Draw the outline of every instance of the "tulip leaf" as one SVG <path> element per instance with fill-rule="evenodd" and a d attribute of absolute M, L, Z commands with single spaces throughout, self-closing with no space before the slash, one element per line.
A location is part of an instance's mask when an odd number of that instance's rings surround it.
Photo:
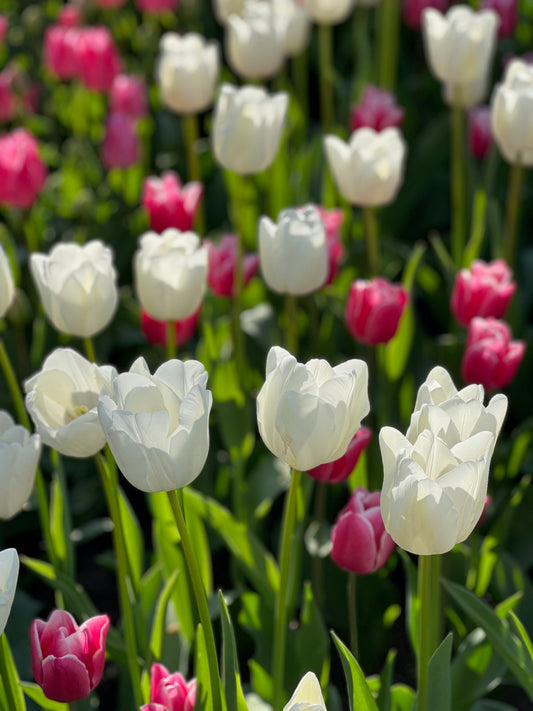
<path fill-rule="evenodd" d="M 405 308 L 400 320 L 396 335 L 384 346 L 386 372 L 391 381 L 397 381 L 403 374 L 407 365 L 413 341 L 415 327 L 414 323 L 413 308 L 409 302 Z"/>
<path fill-rule="evenodd" d="M 502 619 L 474 594 L 461 586 L 444 579 L 443 584 L 448 593 L 460 607 L 474 622 L 485 630 L 488 638 L 495 650 L 502 658 L 528 695 L 533 701 L 533 659 L 530 654 L 529 650 L 520 633 L 516 634 L 516 627 L 508 622 L 511 612 Z"/>
<path fill-rule="evenodd" d="M 452 707 L 451 702 L 451 681 L 450 666 L 453 638 L 453 634 L 449 633 L 430 658 L 428 666 L 428 697 L 429 707 L 434 711 L 451 711 Z"/>
<path fill-rule="evenodd" d="M 47 698 L 41 688 L 37 684 L 29 682 L 19 682 L 25 695 L 39 706 L 44 711 L 69 711 L 69 704 L 54 701 Z"/>
<path fill-rule="evenodd" d="M 209 668 L 206 644 L 202 625 L 198 624 L 196 632 L 196 645 L 195 674 L 197 682 L 196 689 L 196 697 L 195 708 L 203 709 L 201 711 L 213 711 L 213 699 L 211 691 Z"/>
<path fill-rule="evenodd" d="M 156 603 L 150 638 L 150 650 L 155 660 L 159 661 L 161 659 L 165 629 L 166 612 L 168 603 L 175 586 L 180 571 L 176 569 L 167 581 L 160 594 Z"/>
<path fill-rule="evenodd" d="M 186 520 L 187 529 L 193 546 L 202 579 L 207 595 L 211 595 L 213 586 L 212 575 L 212 565 L 210 548 L 204 524 L 201 519 L 196 510 L 187 505 L 184 498 L 184 516 Z"/>
<path fill-rule="evenodd" d="M 0 636 L 0 654 L 2 657 L 2 671 L 6 674 L 0 677 L 0 686 L 7 702 L 5 707 L 10 711 L 26 711 L 26 707 L 23 693 L 20 685 L 16 666 L 11 651 L 6 635 L 3 632 Z"/>
<path fill-rule="evenodd" d="M 65 489 L 62 485 L 62 477 L 55 470 L 52 477 L 50 496 L 50 532 L 54 553 L 58 560 L 56 564 L 60 565 L 63 571 L 72 574 L 72 546 L 70 538 L 70 518 L 68 514 L 68 500 Z"/>
<path fill-rule="evenodd" d="M 139 522 L 130 504 L 123 491 L 119 486 L 118 495 L 120 513 L 123 529 L 130 574 L 134 591 L 138 594 L 139 590 L 143 567 L 144 549 L 144 542 Z"/>
<path fill-rule="evenodd" d="M 294 670 L 294 678 L 288 677 L 285 682 L 289 688 L 295 688 L 301 677 L 300 670 L 304 669 L 314 672 L 324 688 L 327 686 L 330 668 L 330 642 L 328 632 L 323 619 L 320 608 L 314 597 L 311 584 L 307 582 L 304 586 L 303 596 L 301 607 L 299 626 L 294 632 L 290 632 L 288 638 L 289 650 L 294 649 L 294 652 L 290 653 L 290 658 L 298 660 L 298 664 L 291 665 L 287 671 Z"/>
<path fill-rule="evenodd" d="M 331 634 L 340 656 L 348 688 L 348 695 L 350 711 L 379 711 L 376 703 L 370 692 L 364 675 L 357 661 L 350 651 L 333 631 Z"/>
<path fill-rule="evenodd" d="M 456 711 L 469 711 L 475 701 L 496 687 L 506 671 L 506 665 L 494 651 L 483 629 L 478 627 L 467 636 L 461 644 L 454 657 L 451 668 L 452 692 L 452 708 Z"/>
<path fill-rule="evenodd" d="M 404 568 L 406 579 L 406 620 L 407 630 L 413 651 L 418 654 L 418 641 L 419 637 L 418 630 L 418 625 L 420 605 L 420 600 L 417 593 L 417 569 L 408 554 L 398 547 L 398 554 L 400 555 Z"/>
<path fill-rule="evenodd" d="M 391 711 L 391 687 L 394 671 L 394 666 L 397 653 L 394 649 L 389 651 L 380 678 L 380 685 L 377 700 L 379 711 Z"/>
<path fill-rule="evenodd" d="M 218 596 L 222 625 L 222 639 L 223 643 L 222 658 L 222 676 L 226 698 L 227 708 L 233 711 L 248 711 L 241 686 L 236 644 L 233 627 L 227 606 L 222 591 L 219 591 Z"/>

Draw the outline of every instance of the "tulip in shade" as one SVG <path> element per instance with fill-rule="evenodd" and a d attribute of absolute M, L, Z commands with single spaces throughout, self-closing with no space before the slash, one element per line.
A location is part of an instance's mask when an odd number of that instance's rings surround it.
<path fill-rule="evenodd" d="M 0 551 L 0 636 L 2 635 L 8 620 L 16 590 L 19 568 L 19 558 L 17 552 L 13 547 Z"/>
<path fill-rule="evenodd" d="M 266 366 L 266 380 L 257 397 L 257 417 L 260 436 L 272 453 L 294 468 L 307 471 L 319 465 L 336 460 L 345 453 L 355 432 L 359 429 L 361 421 L 370 411 L 367 391 L 368 379 L 368 368 L 364 361 L 352 359 L 333 368 L 324 360 L 313 359 L 302 365 L 288 352 L 276 345 L 269 350 Z"/>
<path fill-rule="evenodd" d="M 115 78 L 121 72 L 121 60 L 109 29 L 103 26 L 85 27 L 79 32 L 77 50 L 77 55 L 79 72 L 78 77 L 87 88 L 100 92 L 107 92 L 111 87 Z"/>
<path fill-rule="evenodd" d="M 108 615 L 92 617 L 79 626 L 70 613 L 62 610 L 54 610 L 46 622 L 40 619 L 33 620 L 30 630 L 33 675 L 47 698 L 59 702 L 70 703 L 87 697 L 100 682 L 105 664 L 105 645 L 110 623 Z"/>
<path fill-rule="evenodd" d="M 113 318 L 118 302 L 117 273 L 113 265 L 111 250 L 98 240 L 93 240 L 82 246 L 75 243 L 60 243 L 55 245 L 48 255 L 33 253 L 30 257 L 30 270 L 47 316 L 57 330 L 80 337 L 92 337 L 105 328 Z"/>
<path fill-rule="evenodd" d="M 327 209 L 317 205 L 317 210 L 325 228 L 326 236 L 326 245 L 328 253 L 328 274 L 324 286 L 331 284 L 338 274 L 344 253 L 344 249 L 340 234 L 340 228 L 344 218 L 344 214 L 342 210 L 337 208 Z"/>
<path fill-rule="evenodd" d="M 15 294 L 15 289 L 13 277 L 9 261 L 2 245 L 0 243 L 0 319 L 4 317 L 12 302 Z"/>
<path fill-rule="evenodd" d="M 377 277 L 369 281 L 357 280 L 351 284 L 345 315 L 345 321 L 348 329 L 355 340 L 370 345 L 376 345 L 380 343 L 387 343 L 395 335 L 402 315 L 408 300 L 408 292 L 400 285 L 396 285 L 383 278 Z"/>
<path fill-rule="evenodd" d="M 479 160 L 483 160 L 489 151 L 492 145 L 491 114 L 491 109 L 487 106 L 479 106 L 469 111 L 468 116 L 468 144 L 471 154 Z"/>
<path fill-rule="evenodd" d="M 0 410 L 0 490 L 2 494 L 0 501 L 0 519 L 6 520 L 11 518 L 21 510 L 30 497 L 34 484 L 36 472 L 41 451 L 41 439 L 38 434 L 31 435 L 25 427 L 15 424 L 12 418 L 7 412 Z"/>
<path fill-rule="evenodd" d="M 141 310 L 141 327 L 145 336 L 150 343 L 157 345 L 167 345 L 167 322 L 158 320 L 151 317 L 145 310 Z M 176 346 L 180 347 L 192 338 L 196 332 L 199 315 L 201 309 L 199 309 L 189 316 L 181 320 L 175 322 L 175 342 Z"/>
<path fill-rule="evenodd" d="M 234 292 L 235 271 L 237 262 L 237 236 L 229 234 L 223 236 L 220 242 L 216 244 L 208 240 L 203 241 L 209 254 L 208 283 L 212 291 L 218 296 L 233 296 Z M 259 269 L 259 256 L 255 254 L 245 254 L 242 261 L 243 285 L 246 286 Z"/>
<path fill-rule="evenodd" d="M 457 274 L 451 298 L 451 309 L 454 315 L 461 324 L 467 326 L 474 317 L 486 317 L 502 318 L 516 289 L 516 284 L 512 279 L 512 272 L 504 260 L 499 259 L 489 263 L 479 260 L 475 260 L 469 269 L 463 269 Z"/>
<path fill-rule="evenodd" d="M 405 24 L 411 28 L 417 30 L 421 27 L 423 11 L 428 7 L 432 7 L 443 13 L 448 9 L 450 0 L 402 0 L 402 13 Z"/>
<path fill-rule="evenodd" d="M 259 254 L 262 274 L 269 288 L 279 293 L 298 295 L 308 294 L 321 288 L 327 279 L 329 268 L 325 228 L 316 208 L 310 205 L 299 209 L 287 209 L 280 212 L 277 225 L 267 217 L 262 217 L 259 223 Z"/>
<path fill-rule="evenodd" d="M 264 89 L 254 86 L 235 87 L 225 83 L 221 89 L 215 109 L 212 136 L 214 153 L 217 160 L 224 168 L 243 175 L 254 174 L 267 169 L 273 162 L 277 153 L 288 106 L 288 97 L 287 93 L 268 94 Z"/>
<path fill-rule="evenodd" d="M 204 193 L 204 185 L 199 182 L 191 182 L 182 186 L 179 176 L 171 170 L 162 174 L 161 179 L 154 176 L 146 178 L 143 185 L 142 200 L 142 205 L 148 213 L 151 229 L 158 233 L 162 233 L 166 228 L 175 228 L 182 231 L 187 231 L 192 229 L 195 216 Z"/>
<path fill-rule="evenodd" d="M 187 682 L 181 674 L 177 672 L 171 674 L 162 664 L 154 663 L 151 668 L 150 681 L 150 703 L 141 707 L 141 711 L 193 711 L 196 698 L 196 679 Z"/>
<path fill-rule="evenodd" d="M 403 109 L 396 103 L 396 99 L 394 95 L 386 90 L 377 87 L 373 85 L 368 85 L 365 89 L 360 101 L 351 111 L 351 124 L 350 129 L 352 132 L 359 128 L 365 127 L 369 127 L 377 131 L 381 131 L 389 127 L 399 127 L 403 121 L 405 113 Z"/>
<path fill-rule="evenodd" d="M 314 22 L 320 25 L 334 25 L 339 24 L 345 20 L 349 16 L 353 9 L 354 5 L 354 0 L 303 0 L 303 4 Z"/>
<path fill-rule="evenodd" d="M 0 137 L 0 203 L 12 207 L 24 209 L 31 207 L 37 198 L 44 184 L 47 172 L 44 164 L 39 157 L 37 142 L 31 133 L 23 128 L 19 128 Z"/>
<path fill-rule="evenodd" d="M 483 0 L 481 5 L 482 9 L 492 9 L 498 14 L 500 21 L 498 32 L 500 38 L 513 36 L 517 22 L 517 0 Z"/>
<path fill-rule="evenodd" d="M 385 529 L 380 509 L 380 491 L 370 492 L 363 487 L 357 487 L 351 496 L 349 502 L 342 510 L 338 516 L 332 531 L 332 544 L 331 557 L 336 564 L 345 570 L 361 575 L 366 575 L 379 569 L 384 565 L 395 547 L 394 541 Z"/>
<path fill-rule="evenodd" d="M 101 394 L 98 406 L 99 417 L 109 445 L 121 471 L 132 485 L 146 492 L 169 491 L 186 486 L 199 475 L 205 463 L 209 448 L 209 415 L 212 403 L 212 393 L 206 389 L 207 373 L 200 362 L 191 360 L 184 363 L 177 360 L 166 361 L 152 376 L 144 359 L 139 357 L 132 365 L 129 372 L 120 374 L 112 383 L 111 394 Z"/>
<path fill-rule="evenodd" d="M 307 672 L 302 678 L 299 683 L 291 698 L 282 711 L 327 711 L 319 682 L 316 676 L 313 672 Z"/>
<path fill-rule="evenodd" d="M 511 341 L 512 335 L 510 327 L 504 322 L 491 318 L 474 318 L 469 325 L 467 341 L 462 363 L 462 376 L 466 383 L 479 383 L 488 390 L 505 387 L 511 383 L 514 378 L 525 353 L 526 345 L 525 341 Z"/>
<path fill-rule="evenodd" d="M 526 166 L 533 166 L 533 66 L 522 60 L 514 59 L 507 66 L 504 81 L 496 87 L 492 97 L 492 130 L 494 139 L 499 149 L 507 161 L 514 164 L 519 163 Z"/>
<path fill-rule="evenodd" d="M 129 115 L 124 113 L 112 113 L 108 117 L 104 139 L 101 148 L 101 157 L 103 165 L 108 169 L 116 168 L 125 169 L 134 165 L 140 161 L 141 148 L 139 139 L 137 133 L 137 125 L 136 120 Z"/>
<path fill-rule="evenodd" d="M 307 474 L 317 481 L 330 484 L 336 484 L 345 481 L 350 475 L 354 469 L 362 453 L 368 445 L 372 437 L 372 431 L 367 427 L 362 426 L 355 434 L 349 444 L 345 454 L 335 461 L 320 465 L 307 471 Z"/>
<path fill-rule="evenodd" d="M 493 396 L 487 407 L 483 406 L 483 386 L 471 385 L 458 392 L 447 371 L 439 367 L 432 370 L 418 392 L 414 410 L 406 436 L 391 427 L 383 427 L 380 434 L 380 445 L 384 469 L 384 481 L 381 496 L 381 511 L 386 529 L 396 543 L 407 551 L 420 555 L 443 554 L 468 537 L 481 516 L 486 495 L 490 462 L 495 442 L 503 421 L 507 407 L 507 398 L 500 394 Z"/>
<path fill-rule="evenodd" d="M 119 113 L 128 115 L 133 119 L 137 119 L 146 115 L 148 108 L 148 103 L 145 80 L 141 78 L 124 74 L 119 74 L 114 79 L 110 91 L 110 114 Z"/>

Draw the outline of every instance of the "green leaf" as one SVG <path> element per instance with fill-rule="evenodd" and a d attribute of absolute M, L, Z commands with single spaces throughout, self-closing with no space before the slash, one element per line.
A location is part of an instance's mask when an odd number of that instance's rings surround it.
<path fill-rule="evenodd" d="M 330 639 L 320 609 L 314 598 L 311 585 L 307 582 L 304 587 L 299 626 L 294 635 L 289 635 L 289 641 L 294 643 L 294 658 L 298 660 L 297 668 L 298 672 L 294 679 L 286 680 L 290 687 L 295 688 L 301 677 L 300 670 L 313 671 L 321 682 L 321 686 L 326 687 L 329 676 L 330 662 Z"/>
<path fill-rule="evenodd" d="M 332 637 L 340 655 L 348 688 L 348 694 L 350 711 L 378 711 L 378 708 L 370 692 L 364 675 L 357 661 L 350 651 L 338 637 L 331 631 Z"/>
<path fill-rule="evenodd" d="M 66 506 L 68 506 L 68 499 L 63 496 L 60 477 L 56 471 L 54 471 L 52 477 L 50 496 L 50 533 L 54 552 L 58 559 L 58 563 L 65 571 L 69 569 L 69 555 L 68 551 L 70 547 L 70 531 L 67 524 L 68 516 L 66 510 Z"/>
<path fill-rule="evenodd" d="M 6 672 L 8 678 L 2 677 L 0 679 L 6 699 L 11 695 L 15 704 L 14 708 L 10 707 L 8 711 L 26 711 L 26 707 L 23 693 L 19 681 L 17 670 L 6 636 L 3 632 L 0 636 L 0 653 L 3 658 L 3 666 Z M 8 688 L 11 694 L 6 693 Z"/>
<path fill-rule="evenodd" d="M 140 587 L 140 582 L 143 570 L 144 546 L 144 542 L 139 522 L 130 504 L 123 491 L 119 487 L 118 494 L 119 506 L 123 529 L 130 573 L 134 590 L 137 595 Z"/>
<path fill-rule="evenodd" d="M 213 711 L 213 707 L 210 680 L 208 659 L 205 638 L 201 624 L 197 625 L 196 640 L 195 674 L 197 682 L 196 691 L 196 700 L 195 707 L 207 711 Z"/>
<path fill-rule="evenodd" d="M 176 569 L 167 581 L 158 598 L 155 609 L 150 638 L 150 650 L 155 660 L 161 660 L 163 642 L 165 631 L 166 612 L 168 603 L 175 586 L 180 571 Z"/>
<path fill-rule="evenodd" d="M 429 661 L 428 668 L 428 701 L 432 711 L 451 711 L 451 685 L 450 664 L 452 648 L 453 636 L 450 632 L 433 654 Z"/>
<path fill-rule="evenodd" d="M 210 548 L 205 528 L 201 519 L 196 510 L 186 505 L 184 498 L 184 515 L 188 532 L 192 543 L 202 579 L 206 592 L 207 596 L 211 595 L 213 583 L 212 580 L 212 565 Z"/>
<path fill-rule="evenodd" d="M 413 651 L 418 654 L 418 625 L 420 606 L 420 601 L 417 592 L 417 569 L 408 554 L 403 550 L 398 548 L 398 554 L 400 555 L 405 571 L 407 584 L 406 595 L 406 620 L 407 630 Z"/>
<path fill-rule="evenodd" d="M 391 695 L 391 687 L 394 671 L 395 659 L 398 652 L 394 649 L 389 651 L 380 678 L 380 687 L 377 700 L 379 711 L 391 711 L 391 704 L 392 700 Z"/>
<path fill-rule="evenodd" d="M 226 698 L 227 708 L 233 711 L 248 711 L 241 686 L 236 645 L 235 640 L 233 627 L 229 613 L 222 591 L 219 591 L 218 596 L 222 625 L 222 640 L 223 644 L 222 659 L 222 676 L 225 694 Z"/>
<path fill-rule="evenodd" d="M 23 691 L 26 696 L 37 704 L 45 711 L 69 711 L 69 704 L 54 701 L 47 698 L 41 688 L 37 684 L 29 682 L 20 682 Z"/>
<path fill-rule="evenodd" d="M 476 700 L 484 696 L 498 685 L 498 680 L 502 679 L 506 670 L 506 665 L 499 656 L 495 654 L 484 630 L 478 627 L 471 632 L 460 645 L 454 657 L 451 668 L 452 692 L 452 706 L 455 711 L 468 711 Z"/>
<path fill-rule="evenodd" d="M 415 331 L 413 310 L 410 302 L 405 308 L 399 323 L 398 329 L 395 335 L 384 348 L 385 358 L 385 366 L 388 377 L 392 381 L 398 380 L 403 374 L 406 368 L 412 345 Z"/>
<path fill-rule="evenodd" d="M 481 548 L 480 557 L 478 568 L 475 592 L 478 597 L 482 597 L 487 591 L 491 581 L 495 566 L 498 560 L 498 556 L 499 538 L 493 535 L 489 535 L 484 538 Z"/>

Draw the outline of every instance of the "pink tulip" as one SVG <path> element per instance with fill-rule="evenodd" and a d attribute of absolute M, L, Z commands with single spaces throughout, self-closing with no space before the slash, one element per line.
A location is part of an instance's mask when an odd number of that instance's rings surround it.
<path fill-rule="evenodd" d="M 457 274 L 451 298 L 451 310 L 458 321 L 466 327 L 475 316 L 500 318 L 504 315 L 510 300 L 516 289 L 516 283 L 512 281 L 512 272 L 508 266 L 503 260 L 499 259 L 489 263 L 479 260 L 474 261 L 469 269 L 463 269 Z"/>
<path fill-rule="evenodd" d="M 317 210 L 324 225 L 326 233 L 326 244 L 328 252 L 328 261 L 329 265 L 328 276 L 324 286 L 331 284 L 338 274 L 344 253 L 344 249 L 340 235 L 340 230 L 344 217 L 344 213 L 340 208 L 326 209 L 317 205 Z"/>
<path fill-rule="evenodd" d="M 465 382 L 481 384 L 487 390 L 504 388 L 513 380 L 526 350 L 526 345 L 524 341 L 511 341 L 512 335 L 510 327 L 504 322 L 491 318 L 480 318 L 476 317 L 469 323 L 467 341 L 462 363 L 462 375 Z"/>
<path fill-rule="evenodd" d="M 237 236 L 230 234 L 223 236 L 219 243 L 215 244 L 209 240 L 204 240 L 204 244 L 207 248 L 209 257 L 208 270 L 208 283 L 213 292 L 219 296 L 232 296 L 234 292 L 234 278 L 237 261 Z M 259 256 L 255 254 L 248 254 L 243 257 L 242 265 L 243 275 L 243 284 L 245 287 L 257 272 L 259 265 Z"/>
<path fill-rule="evenodd" d="M 366 575 L 379 569 L 384 565 L 395 547 L 395 543 L 385 529 L 380 510 L 380 491 L 370 493 L 363 487 L 358 487 L 353 493 L 348 503 L 340 513 L 332 530 L 332 546 L 331 555 L 332 559 L 337 565 L 345 570 L 361 575 Z"/>
<path fill-rule="evenodd" d="M 148 106 L 146 88 L 146 84 L 144 79 L 124 74 L 120 74 L 114 78 L 110 91 L 110 112 L 114 113 L 118 112 L 126 114 L 135 119 L 140 118 L 146 115 Z"/>
<path fill-rule="evenodd" d="M 47 173 L 46 167 L 39 157 L 37 142 L 31 133 L 23 128 L 19 128 L 0 137 L 0 203 L 13 207 L 25 209 L 30 207 L 34 203 L 44 184 Z"/>
<path fill-rule="evenodd" d="M 482 160 L 487 154 L 491 147 L 492 143 L 491 116 L 491 110 L 489 106 L 480 106 L 473 109 L 468 112 L 468 144 L 470 151 L 475 158 Z"/>
<path fill-rule="evenodd" d="M 74 27 L 67 27 L 60 25 L 51 25 L 45 30 L 43 49 L 43 61 L 46 68 L 58 78 L 62 80 L 72 79 L 78 75 L 79 64 L 78 59 L 78 50 L 80 39 L 82 35 L 82 30 Z"/>
<path fill-rule="evenodd" d="M 79 26 L 81 23 L 82 15 L 80 7 L 71 3 L 68 3 L 62 7 L 57 17 L 58 24 L 64 27 L 72 27 Z"/>
<path fill-rule="evenodd" d="M 369 443 L 372 438 L 372 431 L 363 425 L 355 434 L 351 441 L 345 454 L 335 461 L 321 465 L 307 471 L 311 477 L 320 482 L 332 484 L 340 483 L 346 480 L 350 475 L 354 469 L 362 453 Z"/>
<path fill-rule="evenodd" d="M 441 13 L 445 13 L 450 3 L 450 0 L 402 0 L 402 13 L 405 24 L 411 28 L 416 30 L 420 29 L 423 10 L 428 7 L 432 7 L 438 9 Z"/>
<path fill-rule="evenodd" d="M 46 622 L 40 619 L 34 620 L 31 625 L 30 634 L 33 676 L 43 691 L 46 697 L 55 701 L 68 703 L 85 698 L 100 683 L 105 663 L 105 644 L 110 622 L 108 615 L 102 615 L 91 618 L 79 626 L 70 613 L 62 610 L 54 610 Z"/>
<path fill-rule="evenodd" d="M 77 53 L 79 69 L 79 78 L 87 88 L 101 92 L 107 92 L 111 87 L 114 79 L 121 72 L 121 61 L 109 29 L 103 26 L 85 27 L 81 33 L 77 49 Z"/>
<path fill-rule="evenodd" d="M 150 704 L 142 707 L 141 711 L 193 711 L 196 697 L 196 679 L 187 682 L 180 673 L 176 673 L 170 674 L 163 664 L 154 663 L 151 668 L 150 691 Z"/>
<path fill-rule="evenodd" d="M 159 13 L 167 11 L 174 10 L 178 7 L 179 0 L 136 0 L 137 7 L 141 12 L 154 13 Z"/>
<path fill-rule="evenodd" d="M 381 131 L 388 127 L 399 127 L 403 121 L 405 112 L 396 102 L 395 96 L 391 93 L 385 90 L 369 84 L 365 89 L 360 101 L 351 111 L 351 130 L 352 132 L 361 127 L 368 127 L 372 128 L 376 131 Z"/>
<path fill-rule="evenodd" d="M 104 165 L 107 169 L 116 168 L 125 169 L 139 162 L 140 158 L 140 144 L 136 127 L 136 121 L 126 114 L 120 113 L 114 113 L 109 115 L 106 125 L 106 133 L 101 148 L 101 158 Z"/>
<path fill-rule="evenodd" d="M 348 329 L 355 340 L 371 345 L 388 342 L 396 333 L 403 312 L 408 300 L 408 292 L 400 285 L 396 285 L 381 277 L 377 277 L 369 281 L 357 280 L 351 284 L 345 314 L 345 321 Z"/>
<path fill-rule="evenodd" d="M 165 345 L 167 342 L 167 326 L 166 322 L 157 320 L 153 318 L 143 309 L 141 312 L 141 327 L 145 336 L 150 343 L 157 345 Z M 199 316 L 201 308 L 184 319 L 175 322 L 175 342 L 176 346 L 180 347 L 193 337 L 196 331 Z"/>
<path fill-rule="evenodd" d="M 7 32 L 9 25 L 9 21 L 7 16 L 0 14 L 0 45 L 4 43 L 7 33 Z"/>
<path fill-rule="evenodd" d="M 195 216 L 204 191 L 204 185 L 199 182 L 192 182 L 182 186 L 179 176 L 173 172 L 169 171 L 162 174 L 162 178 L 150 177 L 146 179 L 143 186 L 142 203 L 149 215 L 151 229 L 159 233 L 168 228 L 173 227 L 185 232 L 192 228 Z"/>
<path fill-rule="evenodd" d="M 517 15 L 517 0 L 482 0 L 481 9 L 492 9 L 498 14 L 500 21 L 498 29 L 498 35 L 500 38 L 513 36 L 517 23 L 518 18 Z"/>

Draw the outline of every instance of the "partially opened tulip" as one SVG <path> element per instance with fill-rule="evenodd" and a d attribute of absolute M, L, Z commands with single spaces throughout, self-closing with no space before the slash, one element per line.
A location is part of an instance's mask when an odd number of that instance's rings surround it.
<path fill-rule="evenodd" d="M 303 5 L 297 0 L 273 0 L 273 9 L 276 19 L 281 23 L 282 37 L 282 44 L 285 55 L 289 57 L 294 57 L 303 53 L 307 47 L 309 43 L 311 32 L 311 20 L 309 14 Z"/>
<path fill-rule="evenodd" d="M 319 681 L 314 672 L 307 672 L 300 681 L 291 698 L 282 711 L 327 711 L 324 700 Z"/>
<path fill-rule="evenodd" d="M 37 141 L 29 131 L 23 128 L 17 128 L 10 133 L 0 136 L 0 203 L 14 208 L 27 209 L 33 205 L 45 183 L 47 172 L 46 168 L 39 155 L 39 149 Z"/>
<path fill-rule="evenodd" d="M 19 570 L 19 558 L 17 552 L 13 547 L 0 551 L 0 635 L 3 634 L 9 617 L 16 590 Z"/>
<path fill-rule="evenodd" d="M 114 78 L 110 91 L 110 113 L 121 113 L 126 114 L 132 118 L 137 119 L 146 115 L 148 108 L 146 81 L 142 78 L 124 74 L 120 74 Z"/>
<path fill-rule="evenodd" d="M 400 320 L 408 301 L 408 292 L 399 284 L 394 284 L 383 278 L 375 278 L 369 281 L 363 280 L 356 280 L 351 284 L 345 312 L 345 321 L 348 329 L 355 340 L 370 345 L 375 345 L 389 342 L 397 332 Z"/>
<path fill-rule="evenodd" d="M 505 322 L 490 318 L 476 318 L 472 319 L 469 325 L 467 341 L 462 363 L 462 376 L 466 383 L 479 383 L 489 390 L 505 387 L 511 383 L 515 376 L 525 353 L 526 345 L 525 341 L 513 341 L 511 329 Z"/>
<path fill-rule="evenodd" d="M 192 229 L 195 217 L 204 192 L 204 185 L 199 182 L 191 182 L 183 185 L 178 175 L 170 170 L 162 174 L 161 179 L 154 176 L 146 178 L 143 185 L 142 200 L 142 205 L 148 213 L 151 229 L 160 234 L 168 228 L 175 228 L 184 232 Z"/>
<path fill-rule="evenodd" d="M 533 165 L 533 67 L 525 61 L 516 58 L 508 64 L 503 82 L 496 87 L 492 97 L 492 130 L 494 139 L 501 153 L 509 163 L 529 166 Z"/>
<path fill-rule="evenodd" d="M 12 302 L 15 294 L 14 282 L 9 261 L 2 245 L 0 243 L 0 319 L 4 317 Z"/>
<path fill-rule="evenodd" d="M 238 237 L 232 234 L 228 234 L 223 236 L 218 245 L 206 239 L 204 244 L 208 250 L 209 258 L 208 283 L 212 291 L 218 296 L 233 296 L 235 292 L 235 276 L 237 261 Z M 242 261 L 242 270 L 243 286 L 247 285 L 256 273 L 259 266 L 259 256 L 253 253 L 244 255 Z"/>
<path fill-rule="evenodd" d="M 0 488 L 2 495 L 0 499 L 0 519 L 6 520 L 11 518 L 21 510 L 28 500 L 33 489 L 38 463 L 41 451 L 41 439 L 38 434 L 31 435 L 26 428 L 21 425 L 16 425 L 9 413 L 0 409 Z"/>
<path fill-rule="evenodd" d="M 351 113 L 351 131 L 364 127 L 370 127 L 377 131 L 381 131 L 389 127 L 399 127 L 403 121 L 405 113 L 403 109 L 397 104 L 395 96 L 391 93 L 385 90 L 369 84 L 365 89 L 359 103 L 352 108 Z"/>
<path fill-rule="evenodd" d="M 105 133 L 100 152 L 102 163 L 108 169 L 116 168 L 125 169 L 139 162 L 141 157 L 141 145 L 137 133 L 137 123 L 136 119 L 125 113 L 116 112 L 118 113 L 111 113 L 107 119 Z"/>
<path fill-rule="evenodd" d="M 151 711 L 155 708 L 160 707 L 161 711 L 193 711 L 195 705 L 196 695 L 196 679 L 187 682 L 180 672 L 170 673 L 164 665 L 156 663 L 151 666 L 150 679 L 150 704 L 142 707 L 140 711 Z"/>
<path fill-rule="evenodd" d="M 76 49 L 78 71 L 77 76 L 88 89 L 100 92 L 109 92 L 115 78 L 121 72 L 121 60 L 112 35 L 110 29 L 104 26 L 86 27 L 79 31 L 78 42 Z"/>
<path fill-rule="evenodd" d="M 166 345 L 168 340 L 167 326 L 167 322 L 158 320 L 153 318 L 143 309 L 141 309 L 141 327 L 145 336 L 150 343 L 158 345 Z M 175 341 L 175 345 L 179 347 L 184 344 L 193 337 L 196 331 L 201 308 L 184 319 L 176 321 L 174 325 Z"/>
<path fill-rule="evenodd" d="M 67 703 L 86 698 L 95 687 L 100 683 L 105 664 L 105 651 L 106 639 L 111 621 L 107 615 L 92 617 L 79 626 L 70 613 L 62 610 L 54 610 L 47 621 L 37 619 L 32 622 L 30 633 L 33 675 L 46 697 L 52 700 Z"/>
<path fill-rule="evenodd" d="M 489 263 L 479 260 L 475 260 L 469 269 L 463 269 L 457 274 L 451 298 L 451 309 L 454 315 L 461 324 L 467 326 L 474 317 L 486 317 L 502 318 L 516 289 L 516 284 L 512 279 L 512 272 L 506 262 L 500 259 Z"/>
<path fill-rule="evenodd" d="M 271 452 L 295 469 L 306 471 L 321 464 L 336 460 L 345 453 L 352 438 L 370 409 L 367 391 L 368 369 L 364 361 L 353 359 L 332 368 L 325 360 L 314 359 L 305 364 L 298 363 L 292 355 L 282 348 L 275 346 L 270 349 L 266 365 L 266 380 L 257 397 L 257 418 L 260 435 Z"/>

